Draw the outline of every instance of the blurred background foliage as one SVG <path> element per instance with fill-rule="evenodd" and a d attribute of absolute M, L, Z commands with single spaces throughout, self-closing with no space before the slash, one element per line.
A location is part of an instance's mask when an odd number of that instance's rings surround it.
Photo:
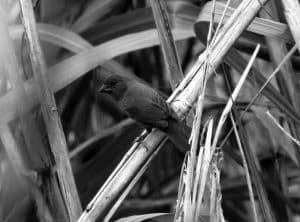
<path fill-rule="evenodd" d="M 138 51 L 134 48 L 127 53 L 118 56 L 101 66 L 98 66 L 58 91 L 55 96 L 68 147 L 73 171 L 80 199 L 83 207 L 87 205 L 130 147 L 135 139 L 143 130 L 139 125 L 125 116 L 110 97 L 95 93 L 105 78 L 112 74 L 126 75 L 143 81 L 166 95 L 170 95 L 171 89 L 165 68 L 160 46 L 153 43 L 151 47 L 142 47 Z M 248 145 L 256 155 L 261 175 L 278 221 L 295 221 L 300 210 L 299 148 L 286 137 L 266 116 L 266 110 L 270 110 L 283 126 L 297 138 L 299 134 L 293 134 L 291 123 L 297 129 L 300 125 L 287 119 L 285 114 L 268 99 L 262 95 L 241 120 L 244 130 L 244 136 Z M 89 48 L 120 37 L 156 28 L 149 3 L 143 0 L 38 0 L 34 2 L 37 23 L 48 23 L 75 32 L 91 44 Z M 115 217 L 156 212 L 174 212 L 177 197 L 179 177 L 184 156 L 169 141 L 152 162 L 150 167 L 138 182 L 120 207 Z M 251 221 L 248 191 L 242 168 L 235 160 L 239 155 L 235 138 L 233 133 L 224 144 L 224 157 L 221 167 L 222 204 L 225 218 L 229 221 Z M 27 185 L 16 173 L 6 155 L 4 145 L 0 142 L 0 221 L 36 221 L 36 209 Z M 224 62 L 209 81 L 206 91 L 203 124 L 210 116 L 217 120 L 241 74 Z M 262 49 L 254 66 L 266 77 L 276 66 L 270 57 L 270 51 L 265 39 L 254 34 L 251 36 L 241 37 L 235 46 L 247 61 L 257 42 L 262 42 Z M 175 42 L 183 70 L 185 74 L 205 47 L 194 35 Z M 78 53 L 42 40 L 43 51 L 48 68 Z M 25 38 L 14 39 L 15 48 L 26 79 L 32 78 L 32 72 Z M 168 3 L 179 12 L 188 6 L 188 11 L 184 11 L 185 15 L 197 16 L 206 2 L 205 0 L 169 0 Z M 258 89 L 255 84 L 247 82 L 236 102 L 238 113 L 245 108 Z M 18 1 L 9 0 L 8 20 L 10 29 L 21 24 Z M 295 73 L 292 80 L 296 85 L 294 94 L 299 96 L 299 55 L 297 52 L 292 60 L 293 69 Z M 285 87 L 279 84 L 282 79 L 278 78 L 272 81 L 272 85 L 282 97 L 282 99 L 291 103 L 300 97 L 291 100 L 284 92 L 289 86 L 287 81 Z M 10 122 L 17 142 L 22 141 L 23 133 L 18 127 L 18 119 Z M 44 126 L 40 124 L 39 129 L 42 142 L 48 144 Z M 42 122 L 40 112 L 35 108 L 31 110 L 38 123 Z M 277 6 L 280 21 L 285 23 L 281 8 Z M 229 120 L 225 125 L 223 139 L 231 124 Z M 231 7 L 237 7 L 239 0 L 231 1 Z M 1 85 L 5 81 L 2 74 Z M 293 104 L 298 113 L 297 104 Z M 97 52 L 105 55 L 106 51 Z M 5 94 L 6 89 L 0 93 Z"/>

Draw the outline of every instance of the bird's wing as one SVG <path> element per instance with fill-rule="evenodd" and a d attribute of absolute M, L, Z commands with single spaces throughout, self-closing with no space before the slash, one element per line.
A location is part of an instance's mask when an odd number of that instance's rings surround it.
<path fill-rule="evenodd" d="M 122 104 L 124 111 L 128 112 L 130 116 L 139 121 L 145 123 L 153 123 L 162 120 L 166 120 L 169 116 L 169 111 L 168 107 L 166 103 L 160 95 L 154 90 L 144 85 L 136 84 L 129 87 L 127 91 L 126 95 L 123 100 Z"/>

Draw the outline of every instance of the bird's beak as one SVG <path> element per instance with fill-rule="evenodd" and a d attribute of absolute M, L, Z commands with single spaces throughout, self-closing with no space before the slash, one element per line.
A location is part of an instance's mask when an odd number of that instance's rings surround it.
<path fill-rule="evenodd" d="M 108 93 L 112 92 L 111 88 L 110 87 L 106 85 L 102 85 L 97 91 L 100 93 Z"/>

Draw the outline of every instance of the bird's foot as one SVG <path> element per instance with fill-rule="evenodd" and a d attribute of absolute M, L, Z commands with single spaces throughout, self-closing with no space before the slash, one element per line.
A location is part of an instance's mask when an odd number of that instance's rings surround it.
<path fill-rule="evenodd" d="M 143 132 L 143 134 L 137 137 L 134 141 L 134 143 L 141 143 L 147 136 L 151 131 L 150 129 L 150 132 L 147 128 L 147 130 Z"/>
<path fill-rule="evenodd" d="M 144 134 L 140 136 L 139 135 L 136 139 L 135 137 L 134 143 L 140 143 L 144 140 L 147 135 L 146 133 L 144 136 Z"/>
<path fill-rule="evenodd" d="M 153 129 L 145 129 L 147 130 L 143 132 L 143 134 L 138 137 L 134 140 L 134 143 L 137 143 L 142 144 L 148 151 L 148 148 L 145 143 L 144 140 L 152 130 Z"/>

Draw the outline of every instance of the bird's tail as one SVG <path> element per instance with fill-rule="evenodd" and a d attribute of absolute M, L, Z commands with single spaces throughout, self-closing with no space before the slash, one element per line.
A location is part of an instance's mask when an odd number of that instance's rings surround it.
<path fill-rule="evenodd" d="M 190 146 L 188 142 L 191 130 L 181 122 L 179 120 L 171 118 L 168 122 L 168 128 L 165 130 L 164 131 L 168 136 L 169 138 L 180 151 L 185 153 L 186 152 L 190 149 Z"/>

